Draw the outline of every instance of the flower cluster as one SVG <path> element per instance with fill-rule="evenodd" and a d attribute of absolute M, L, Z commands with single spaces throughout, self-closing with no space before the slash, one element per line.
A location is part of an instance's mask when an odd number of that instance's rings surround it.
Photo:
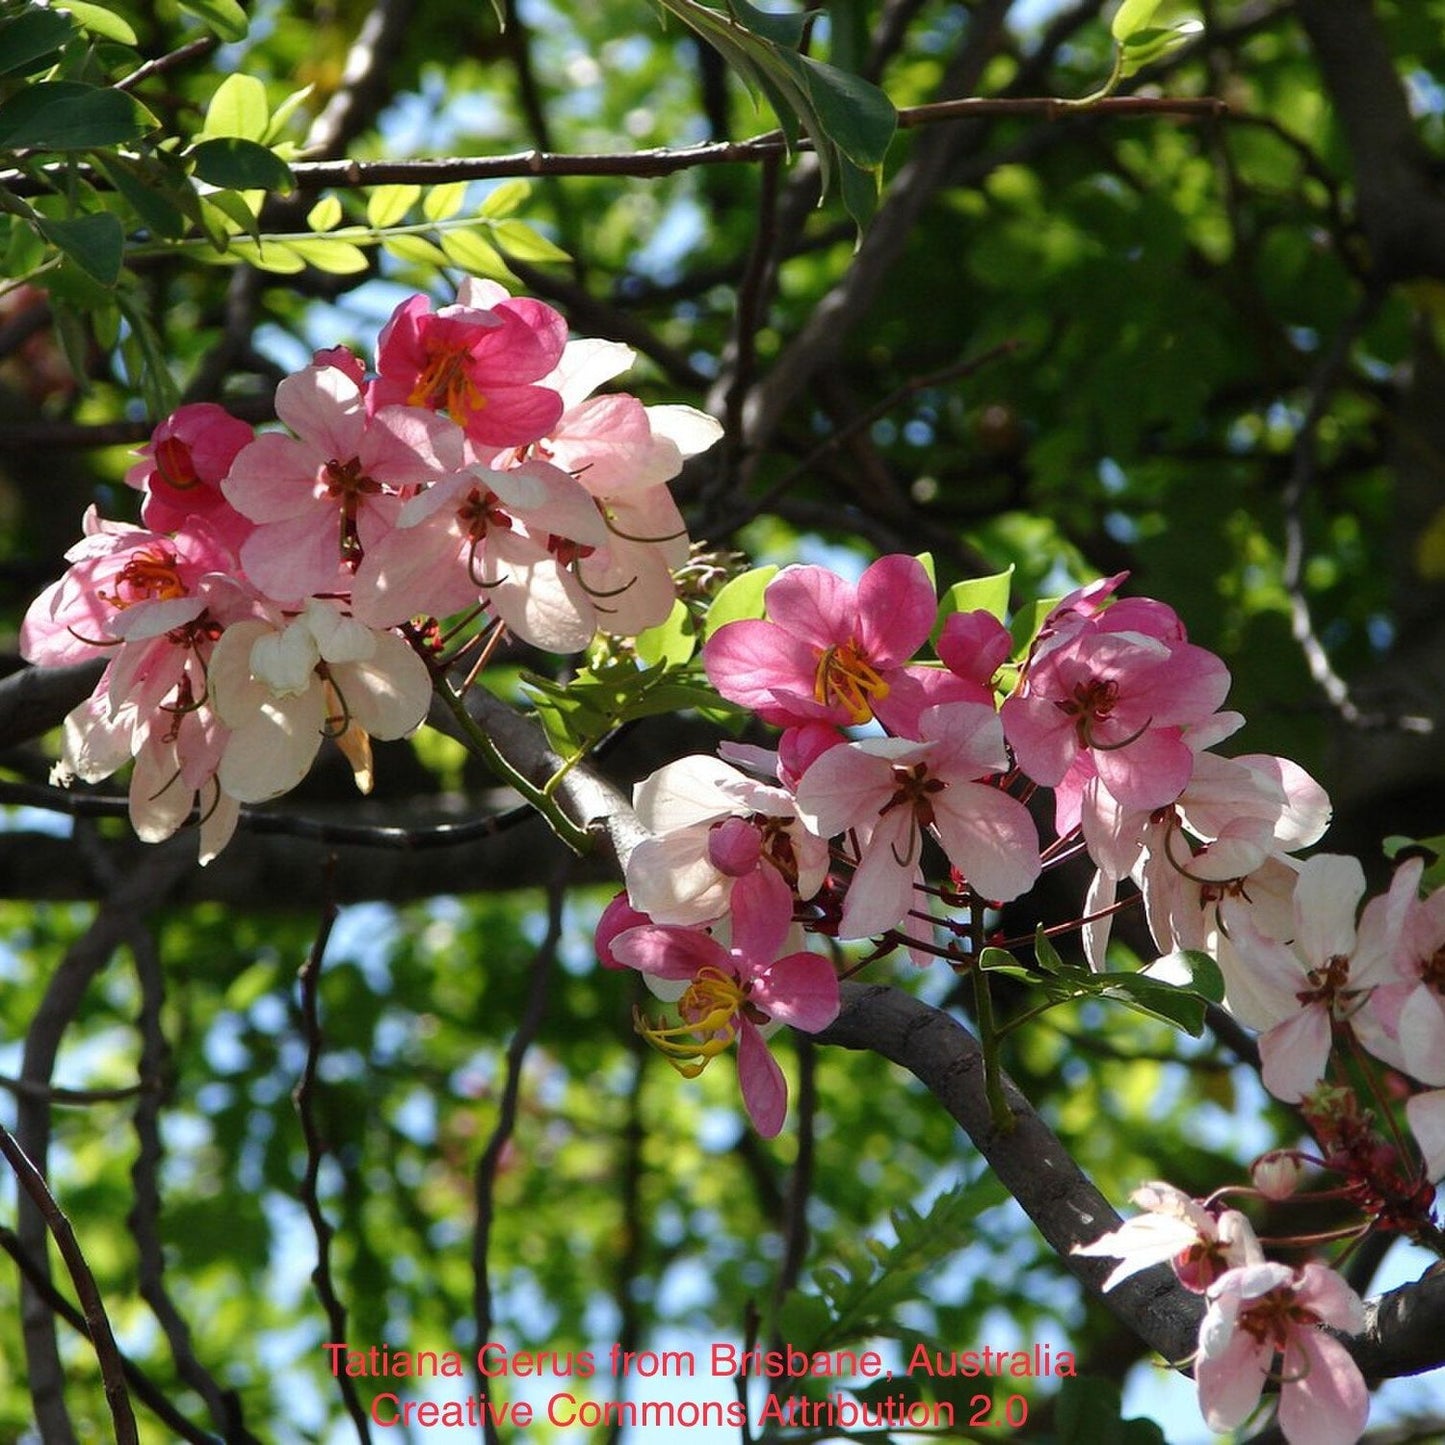
<path fill-rule="evenodd" d="M 371 738 L 398 739 L 418 727 L 429 707 L 433 683 L 412 623 L 459 614 L 550 652 L 581 651 L 599 630 L 629 635 L 666 618 L 675 599 L 671 572 L 688 557 L 687 531 L 666 485 L 687 456 L 709 447 L 721 430 L 711 418 L 686 406 L 647 407 L 630 395 L 593 393 L 631 365 L 632 351 L 607 341 L 571 340 L 557 311 L 486 281 L 465 281 L 454 304 L 436 309 L 421 295 L 400 304 L 379 336 L 374 374 L 348 349 L 328 349 L 278 385 L 274 406 L 285 429 L 255 432 L 216 404 L 185 405 L 159 426 L 125 480 L 143 494 L 139 526 L 88 515 L 68 571 L 30 606 L 21 630 L 22 654 L 35 664 L 56 665 L 109 658 L 97 692 L 67 719 L 61 775 L 97 782 L 133 760 L 128 804 L 135 830 L 148 841 L 169 837 L 200 804 L 202 862 L 230 839 L 242 804 L 272 799 L 300 782 L 327 737 L 340 745 L 364 791 L 371 785 Z"/>
<path fill-rule="evenodd" d="M 1146 1267 L 1168 1262 L 1184 1287 L 1203 1295 L 1208 1303 L 1200 1328 L 1194 1371 L 1201 1411 L 1210 1429 L 1227 1432 L 1243 1424 L 1257 1406 L 1267 1382 L 1279 1386 L 1279 1425 L 1287 1440 L 1318 1445 L 1350 1445 L 1362 1434 L 1368 1414 L 1368 1393 L 1363 1377 L 1348 1351 L 1325 1327 L 1356 1335 L 1364 1326 L 1364 1303 L 1336 1271 L 1314 1261 L 1297 1268 L 1267 1261 L 1247 1217 L 1214 1201 L 1195 1200 L 1166 1183 L 1144 1184 L 1132 1197 L 1144 1212 L 1074 1253 L 1121 1260 L 1104 1284 L 1106 1291 Z"/>
<path fill-rule="evenodd" d="M 1217 752 L 1244 720 L 1224 707 L 1230 679 L 1222 660 L 1189 641 L 1178 617 L 1159 601 L 1118 597 L 1120 576 L 1086 586 L 1058 603 L 1022 652 L 988 611 L 940 613 L 932 581 L 919 559 L 888 555 L 851 583 L 817 566 L 787 567 L 765 588 L 762 617 L 723 623 L 707 638 L 702 661 L 716 691 L 781 730 L 775 752 L 737 744 L 668 764 L 636 786 L 633 805 L 648 834 L 628 860 L 625 891 L 603 917 L 598 948 L 608 964 L 637 968 L 679 1021 L 638 1020 L 641 1032 L 689 1077 L 736 1041 L 742 1098 L 761 1133 L 776 1133 L 787 1107 L 782 1074 L 762 1045 L 771 1024 L 823 1030 L 840 1009 L 836 973 L 802 948 L 807 937 L 876 941 L 865 962 L 901 946 L 919 963 L 940 958 L 959 971 L 978 967 L 983 944 L 1017 947 L 985 921 L 1030 889 L 1043 869 L 1085 852 L 1095 874 L 1078 926 L 1089 962 L 1101 970 L 1116 910 L 1138 900 L 1162 956 L 1203 950 L 1219 960 L 1229 1010 L 1259 1032 L 1265 1087 L 1301 1108 L 1320 1146 L 1312 1162 L 1344 1177 L 1343 1197 L 1374 1227 L 1431 1234 L 1432 1180 L 1445 1171 L 1445 893 L 1420 898 L 1421 863 L 1403 863 L 1387 893 L 1360 907 L 1366 881 L 1356 859 L 1297 855 L 1323 838 L 1330 800 L 1304 769 L 1284 758 Z M 1353 1439 L 1363 1425 L 1367 1395 L 1346 1351 L 1319 1328 L 1359 1329 L 1359 1300 L 1322 1264 L 1295 1269 L 1265 1261 L 1246 1218 L 1155 1184 L 1138 1196 L 1149 1213 L 1083 1252 L 1124 1256 L 1109 1283 L 1165 1259 L 1210 1302 L 1198 1355 L 1201 1403 L 1212 1426 L 1234 1426 L 1251 1411 L 1267 1378 L 1284 1383 L 1280 1420 L 1289 1438 Z M 1341 1047 L 1397 1071 L 1374 1111 L 1361 1106 L 1336 1058 Z M 1396 1132 L 1388 1094 L 1409 1095 L 1414 1147 Z M 1052 839 L 1041 841 L 1035 819 L 1042 789 L 1052 789 Z"/>

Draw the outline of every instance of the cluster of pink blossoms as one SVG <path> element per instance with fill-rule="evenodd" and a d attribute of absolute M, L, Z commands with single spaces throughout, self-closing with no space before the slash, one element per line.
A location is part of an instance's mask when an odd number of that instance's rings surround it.
<path fill-rule="evenodd" d="M 1338 1174 L 1370 1223 L 1407 1231 L 1429 1221 L 1434 1179 L 1444 1174 L 1445 892 L 1421 900 L 1419 861 L 1400 866 L 1389 892 L 1358 911 L 1365 885 L 1359 862 L 1335 856 L 1295 857 L 1323 837 L 1331 807 L 1320 785 L 1288 759 L 1215 751 L 1244 721 L 1223 708 L 1230 680 L 1221 659 L 1189 642 L 1178 616 L 1157 600 L 1118 598 L 1119 576 L 1085 587 L 1057 604 L 1020 660 L 1001 621 L 984 611 L 939 616 L 933 583 L 918 559 L 889 555 L 851 584 L 818 566 L 787 567 L 766 587 L 763 618 L 725 623 L 706 640 L 703 661 L 716 691 L 782 730 L 775 752 L 736 744 L 669 764 L 636 786 L 633 805 L 650 835 L 630 855 L 625 885 L 598 927 L 599 955 L 610 965 L 639 969 L 679 1022 L 637 1018 L 640 1031 L 690 1077 L 736 1041 L 742 1098 L 759 1132 L 776 1134 L 786 1114 L 786 1082 L 763 1042 L 781 1022 L 816 1033 L 838 1016 L 836 971 L 803 949 L 806 934 L 905 948 L 916 961 L 968 966 L 988 912 L 1026 893 L 1044 868 L 1086 851 L 1096 872 L 1079 925 L 1089 962 L 1101 970 L 1122 883 L 1138 892 L 1161 956 L 1156 975 L 1168 979 L 1171 954 L 1202 949 L 1220 960 L 1228 1009 L 1261 1033 L 1264 1084 L 1282 1099 L 1301 1102 L 1326 1154 L 1315 1163 Z M 1216 1215 L 1163 1185 L 1151 1186 L 1152 1226 L 1129 1226 L 1085 1252 L 1130 1256 L 1112 1282 L 1146 1263 L 1193 1259 L 1191 1287 L 1209 1293 L 1197 1377 L 1210 1424 L 1237 1425 L 1255 1406 L 1266 1378 L 1286 1382 L 1280 1417 L 1289 1439 L 1352 1440 L 1362 1427 L 1367 1396 L 1347 1353 L 1318 1326 L 1359 1329 L 1359 1300 L 1319 1263 L 1297 1270 L 1265 1261 L 1242 1214 Z M 1393 1148 L 1327 1079 L 1335 1047 L 1352 1039 L 1422 1089 L 1406 1104 L 1419 1152 Z M 1042 844 L 1029 802 L 1053 789 L 1053 838 Z"/>
<path fill-rule="evenodd" d="M 1148 1266 L 1169 1262 L 1184 1287 L 1203 1295 L 1208 1303 L 1200 1328 L 1194 1371 L 1201 1411 L 1209 1428 L 1220 1432 L 1236 1429 L 1253 1413 L 1268 1381 L 1279 1386 L 1278 1422 L 1286 1440 L 1314 1445 L 1353 1445 L 1365 1428 L 1370 1403 L 1366 1384 L 1350 1353 L 1324 1327 L 1355 1335 L 1365 1327 L 1364 1303 L 1335 1270 L 1313 1261 L 1297 1268 L 1266 1260 L 1250 1222 L 1241 1212 L 1191 1198 L 1168 1184 L 1156 1182 L 1138 1188 L 1132 1197 L 1144 1212 L 1075 1253 L 1121 1260 L 1103 1286 L 1108 1290 Z"/>
<path fill-rule="evenodd" d="M 626 393 L 593 394 L 632 364 L 633 352 L 613 342 L 569 339 L 560 314 L 487 281 L 465 281 L 455 304 L 436 309 L 420 295 L 399 306 L 380 335 L 374 375 L 347 349 L 326 350 L 276 388 L 276 413 L 287 430 L 256 432 L 214 404 L 185 405 L 159 426 L 126 480 L 144 494 L 140 526 L 104 520 L 92 508 L 66 573 L 30 606 L 21 630 L 23 656 L 44 666 L 109 659 L 97 692 L 67 719 L 61 775 L 97 782 L 133 760 L 129 811 L 138 835 L 152 842 L 170 836 L 200 805 L 202 862 L 216 855 L 233 833 L 241 805 L 284 794 L 306 775 L 325 737 L 341 746 L 363 791 L 371 786 L 371 738 L 401 738 L 421 724 L 432 696 L 431 671 L 403 629 L 412 621 L 470 613 L 543 650 L 576 653 L 600 630 L 629 636 L 668 617 L 674 598 L 672 571 L 688 558 L 689 538 L 666 482 L 721 433 L 713 419 L 687 406 L 647 407 Z"/>

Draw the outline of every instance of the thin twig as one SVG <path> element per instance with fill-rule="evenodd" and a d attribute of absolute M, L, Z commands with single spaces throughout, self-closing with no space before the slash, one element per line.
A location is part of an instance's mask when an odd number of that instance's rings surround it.
<path fill-rule="evenodd" d="M 90 1339 L 89 1328 L 85 1315 L 57 1290 L 49 1276 L 24 1247 L 15 1231 L 0 1224 L 0 1246 L 10 1257 L 35 1293 L 52 1312 L 86 1338 Z M 197 1445 L 217 1445 L 217 1437 L 197 1426 L 175 1408 L 165 1393 L 128 1357 L 122 1354 L 121 1360 L 126 1380 L 136 1399 L 147 1408 L 178 1437 Z"/>
<path fill-rule="evenodd" d="M 332 1342 L 345 1342 L 347 1312 L 337 1293 L 331 1269 L 330 1246 L 334 1231 L 322 1208 L 319 1195 L 319 1173 L 328 1149 L 314 1110 L 319 1065 L 324 1046 L 319 1009 L 319 985 L 322 960 L 338 911 L 335 903 L 328 903 L 322 914 L 317 935 L 299 976 L 301 1021 L 307 1053 L 303 1070 L 292 1096 L 302 1129 L 306 1152 L 306 1167 L 299 1192 L 316 1240 L 317 1262 L 310 1276 L 327 1317 Z M 369 1419 L 352 1380 L 344 1371 L 336 1374 L 337 1384 L 361 1442 L 370 1445 Z"/>
<path fill-rule="evenodd" d="M 472 1252 L 474 1277 L 473 1308 L 478 1353 L 490 1336 L 493 1314 L 488 1258 L 495 1207 L 494 1189 L 503 1154 L 512 1137 L 516 1121 L 523 1062 L 542 1024 L 562 930 L 565 871 L 548 886 L 548 927 L 533 959 L 527 1000 L 506 1052 L 506 1077 L 499 1103 L 497 1120 L 474 1172 L 475 1223 Z M 492 1413 L 485 1413 L 484 1430 L 487 1445 L 501 1445 Z M 479 1375 L 478 1388 L 485 1390 L 487 1381 Z"/>
<path fill-rule="evenodd" d="M 220 43 L 215 35 L 206 35 L 191 41 L 166 54 L 145 62 L 113 85 L 113 90 L 128 91 L 155 75 L 174 69 L 211 52 Z"/>
<path fill-rule="evenodd" d="M 137 1251 L 137 1285 L 142 1298 L 148 1303 L 166 1337 L 180 1378 L 202 1398 L 218 1431 L 233 1445 L 260 1445 L 242 1422 L 238 1394 L 224 1389 L 199 1360 L 192 1345 L 189 1324 L 173 1300 L 165 1282 L 165 1258 L 160 1226 L 161 1200 L 159 1181 L 164 1155 L 160 1127 L 163 1090 L 157 1086 L 144 1091 L 132 1116 L 138 1147 L 131 1174 L 135 1197 L 127 1220 Z M 141 1038 L 140 1070 L 142 1077 L 160 1081 L 171 1073 L 169 1045 L 163 1029 L 164 975 L 154 938 L 148 930 L 137 927 L 130 941 L 142 997 L 138 1025 Z"/>
<path fill-rule="evenodd" d="M 129 1397 L 124 1368 L 96 1281 L 76 1238 L 72 1226 L 46 1184 L 44 1178 L 9 1131 L 0 1124 L 0 1148 L 23 1189 L 44 1218 L 68 1270 L 84 1312 L 87 1330 L 97 1357 L 117 1445 L 139 1445 L 138 1430 Z"/>
<path fill-rule="evenodd" d="M 105 1088 L 79 1089 L 39 1083 L 0 1075 L 0 1088 L 19 1098 L 26 1098 L 63 1106 L 80 1106 L 128 1100 L 141 1094 L 158 1090 L 159 1081 L 143 1077 L 138 1084 Z"/>

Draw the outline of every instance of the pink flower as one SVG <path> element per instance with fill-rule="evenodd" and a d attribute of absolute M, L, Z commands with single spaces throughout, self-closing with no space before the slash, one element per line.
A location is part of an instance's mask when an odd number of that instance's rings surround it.
<path fill-rule="evenodd" d="M 459 287 L 457 303 L 432 312 L 425 296 L 414 296 L 396 309 L 379 338 L 373 406 L 399 404 L 445 411 L 479 447 L 524 446 L 548 434 L 562 413 L 562 397 L 551 387 L 536 384 L 556 366 L 566 341 L 566 324 L 555 310 L 530 298 L 513 298 L 493 281 L 467 280 Z"/>
<path fill-rule="evenodd" d="M 1301 866 L 1293 900 L 1293 940 L 1287 945 L 1243 927 L 1234 939 L 1261 1009 L 1274 1023 L 1260 1038 L 1263 1083 L 1272 1094 L 1288 1102 L 1298 1102 L 1322 1081 L 1336 1025 L 1348 1025 L 1375 985 L 1388 980 L 1391 954 L 1398 938 L 1402 912 L 1399 896 L 1372 899 L 1356 926 L 1356 909 L 1365 891 L 1364 873 L 1357 859 L 1335 855 L 1315 855 Z"/>
<path fill-rule="evenodd" d="M 1089 617 L 1053 614 L 1054 627 L 1035 644 L 1018 689 L 1002 704 L 1005 732 L 1023 770 L 1036 782 L 1052 787 L 1062 782 L 1079 755 L 1086 753 L 1100 781 L 1125 808 L 1150 810 L 1174 802 L 1190 780 L 1195 754 L 1183 736 L 1184 728 L 1204 722 L 1221 705 L 1230 684 L 1227 669 L 1215 655 L 1184 641 L 1182 625 L 1164 605 L 1142 599 L 1120 602 Z"/>
<path fill-rule="evenodd" d="M 269 597 L 282 602 L 297 601 L 315 593 L 346 590 L 365 552 L 392 527 L 406 493 L 460 470 L 465 461 L 461 431 L 443 419 L 414 407 L 385 407 L 371 414 L 361 387 L 345 369 L 312 366 L 281 381 L 276 393 L 277 415 L 296 434 L 262 433 L 237 456 L 222 490 L 239 512 L 259 524 L 241 548 L 241 562 L 250 581 Z"/>
<path fill-rule="evenodd" d="M 125 639 L 151 639 L 194 622 L 221 593 L 239 590 L 230 577 L 236 567 L 235 555 L 198 519 L 173 538 L 126 524 L 104 521 L 92 506 L 85 515 L 85 537 L 65 554 L 71 568 L 31 603 L 20 630 L 21 654 L 37 665 L 52 666 L 91 660 L 97 648 L 108 648 Z"/>
<path fill-rule="evenodd" d="M 779 573 L 765 589 L 767 620 L 742 620 L 723 625 L 706 641 L 703 657 L 709 679 L 724 697 L 756 712 L 764 721 L 784 726 L 824 721 L 840 726 L 863 723 L 875 716 L 894 731 L 911 733 L 928 698 L 923 683 L 904 667 L 930 635 L 937 609 L 933 585 L 920 561 L 904 555 L 890 555 L 871 564 L 855 586 L 820 566 L 791 566 Z"/>
<path fill-rule="evenodd" d="M 1266 1380 L 1280 1381 L 1279 1426 L 1292 1445 L 1353 1445 L 1364 1431 L 1370 1404 L 1364 1380 L 1346 1348 L 1320 1327 L 1326 1325 L 1352 1335 L 1364 1328 L 1364 1304 L 1336 1272 L 1314 1262 L 1295 1271 L 1280 1263 L 1256 1263 L 1229 1270 L 1208 1291 L 1209 1307 L 1201 1325 L 1195 1375 L 1201 1409 L 1211 1430 L 1228 1431 L 1242 1424 L 1255 1409 Z"/>
<path fill-rule="evenodd" d="M 1424 860 L 1410 858 L 1397 869 L 1389 894 L 1400 914 L 1398 936 L 1388 976 L 1372 993 L 1364 1011 L 1362 1040 L 1371 1052 L 1429 1086 L 1445 1085 L 1445 890 L 1439 890 L 1422 900 L 1417 894 Z"/>
<path fill-rule="evenodd" d="M 650 835 L 637 844 L 627 862 L 626 875 L 631 902 L 658 923 L 691 924 L 707 922 L 726 913 L 736 881 L 763 866 L 775 869 L 798 898 L 810 899 L 823 883 L 828 867 L 828 844 L 808 831 L 798 817 L 794 798 L 784 789 L 752 779 L 725 762 L 708 756 L 692 756 L 667 764 L 634 788 L 634 809 Z"/>
<path fill-rule="evenodd" d="M 126 484 L 145 492 L 141 518 L 148 529 L 162 533 L 179 531 L 190 517 L 202 516 L 233 550 L 238 548 L 253 525 L 234 510 L 222 493 L 221 484 L 239 452 L 254 439 L 253 429 L 214 403 L 194 403 L 179 408 L 155 428 L 149 443 L 138 449 L 138 461 L 125 475 Z"/>
<path fill-rule="evenodd" d="M 1445 1089 L 1434 1089 L 1412 1096 L 1406 1103 L 1406 1116 L 1424 1158 L 1427 1178 L 1433 1182 L 1445 1177 Z"/>
<path fill-rule="evenodd" d="M 785 1023 L 806 1032 L 817 1032 L 833 1022 L 839 1010 L 838 980 L 832 966 L 820 956 L 799 950 L 780 956 L 791 927 L 791 893 L 775 873 L 756 873 L 754 886 L 734 889 L 730 944 L 726 947 L 703 930 L 658 924 L 628 930 L 611 939 L 611 952 L 617 959 L 653 978 L 687 985 L 676 1003 L 680 1024 L 652 1024 L 639 1017 L 638 1029 L 686 1077 L 696 1077 L 711 1059 L 737 1041 L 739 1081 L 745 1106 L 760 1135 L 771 1138 L 780 1131 L 786 1114 L 787 1088 L 782 1071 L 767 1049 L 762 1029 L 769 1023 Z"/>
<path fill-rule="evenodd" d="M 1185 1287 L 1201 1293 L 1231 1268 L 1261 1261 L 1263 1256 L 1248 1218 L 1235 1210 L 1214 1211 L 1167 1183 L 1151 1182 L 1132 1192 L 1131 1198 L 1144 1212 L 1090 1243 L 1073 1247 L 1072 1253 L 1090 1257 L 1118 1258 L 1120 1262 L 1101 1286 L 1106 1292 L 1136 1273 L 1160 1263 L 1171 1263 Z"/>
<path fill-rule="evenodd" d="M 474 465 L 445 478 L 403 505 L 395 529 L 369 550 L 356 575 L 351 594 L 356 615 L 370 625 L 388 625 L 418 614 L 441 617 L 485 601 L 516 635 L 538 647 L 563 653 L 581 651 L 598 628 L 594 603 L 561 554 L 602 541 L 605 531 L 592 499 L 569 475 L 543 461 L 529 461 L 502 471 Z"/>
<path fill-rule="evenodd" d="M 969 701 L 929 707 L 919 717 L 917 742 L 893 738 L 866 740 L 828 749 L 807 770 L 797 788 L 798 815 L 816 833 L 827 838 L 854 829 L 859 843 L 858 865 L 850 881 L 840 925 L 841 937 L 871 937 L 895 926 L 914 906 L 915 887 L 921 880 L 921 831 L 926 828 L 939 839 L 948 857 L 981 896 L 997 902 L 1017 897 L 1030 887 L 1040 872 L 1037 834 L 1027 809 L 1016 799 L 982 780 L 1008 767 L 999 718 L 991 707 Z"/>
<path fill-rule="evenodd" d="M 262 802 L 294 788 L 307 773 L 324 737 L 334 739 L 350 760 L 360 790 L 370 791 L 370 738 L 397 739 L 414 730 L 424 718 L 431 696 L 430 675 L 415 651 L 396 633 L 370 630 L 332 604 L 312 599 L 303 613 L 282 626 L 263 621 L 244 621 L 227 628 L 211 657 L 210 678 L 217 713 L 231 730 L 216 773 L 227 794 L 243 802 Z"/>

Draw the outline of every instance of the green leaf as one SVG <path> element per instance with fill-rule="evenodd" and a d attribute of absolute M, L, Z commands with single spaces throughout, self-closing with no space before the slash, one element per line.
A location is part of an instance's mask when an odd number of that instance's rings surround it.
<path fill-rule="evenodd" d="M 501 182 L 486 195 L 478 212 L 479 217 L 494 220 L 501 220 L 513 214 L 529 196 L 532 188 L 530 182 L 520 178 L 514 178 Z"/>
<path fill-rule="evenodd" d="M 448 255 L 436 245 L 419 236 L 407 235 L 383 237 L 383 248 L 403 261 L 428 267 L 446 267 L 449 263 Z"/>
<path fill-rule="evenodd" d="M 984 577 L 968 579 L 955 584 L 946 591 L 940 601 L 939 624 L 951 614 L 983 610 L 1002 621 L 1007 619 L 1014 568 L 1011 563 L 1003 572 Z"/>
<path fill-rule="evenodd" d="M 541 235 L 527 223 L 517 220 L 504 220 L 496 223 L 491 229 L 497 244 L 515 260 L 534 263 L 567 262 L 571 259 L 569 254 Z"/>
<path fill-rule="evenodd" d="M 464 205 L 469 182 L 457 181 L 436 186 L 427 190 L 422 200 L 422 213 L 426 220 L 435 223 L 450 219 L 458 214 Z"/>
<path fill-rule="evenodd" d="M 690 610 L 682 600 L 677 599 L 666 621 L 643 631 L 635 639 L 636 654 L 645 664 L 665 663 L 672 667 L 682 667 L 693 657 L 697 644 L 697 631 L 695 621 Z"/>
<path fill-rule="evenodd" d="M 202 203 L 203 223 L 214 239 L 218 240 L 218 249 L 225 250 L 224 240 L 234 231 L 247 233 L 254 239 L 259 239 L 259 221 L 255 210 L 242 192 L 220 191 L 204 198 Z M 207 213 L 211 211 L 219 212 L 223 221 Z"/>
<path fill-rule="evenodd" d="M 314 85 L 307 85 L 286 96 L 272 113 L 265 134 L 261 139 L 267 145 L 275 146 L 292 114 L 309 98 L 314 89 Z"/>
<path fill-rule="evenodd" d="M 202 141 L 186 153 L 198 179 L 224 190 L 259 190 L 286 193 L 293 189 L 291 169 L 270 150 L 257 142 L 238 137 L 219 137 Z"/>
<path fill-rule="evenodd" d="M 1137 973 L 1116 972 L 1095 975 L 1098 995 L 1124 1004 L 1135 1011 L 1171 1024 L 1196 1037 L 1202 1036 L 1207 1000 L 1192 991 Z"/>
<path fill-rule="evenodd" d="M 779 570 L 775 564 L 753 569 L 729 580 L 714 596 L 705 616 L 704 631 L 709 636 L 720 627 L 731 621 L 762 618 L 765 612 L 764 593 L 768 584 Z"/>
<path fill-rule="evenodd" d="M 445 258 L 472 275 L 492 279 L 512 285 L 520 285 L 519 280 L 506 264 L 503 258 L 484 236 L 473 230 L 447 230 L 440 235 L 440 246 L 445 254 Z"/>
<path fill-rule="evenodd" d="M 727 0 L 728 14 L 691 0 L 658 0 L 659 4 L 713 45 L 755 94 L 764 96 L 776 112 L 785 136 L 791 144 L 800 126 L 812 141 L 818 156 L 824 194 L 836 173 L 841 175 L 844 204 L 860 227 L 876 203 L 882 163 L 896 129 L 897 113 L 884 92 L 857 76 L 797 53 L 802 17 L 767 14 L 740 0 Z"/>
<path fill-rule="evenodd" d="M 228 77 L 216 90 L 207 108 L 202 128 L 196 139 L 227 138 L 243 139 L 259 144 L 265 140 L 270 120 L 270 111 L 264 84 L 259 78 L 243 73 L 237 73 Z"/>
<path fill-rule="evenodd" d="M 236 0 L 178 0 L 180 8 L 196 16 L 224 41 L 233 43 L 244 39 L 248 30 L 249 23 L 245 12 Z"/>
<path fill-rule="evenodd" d="M 176 241 L 184 235 L 187 227 L 187 216 L 182 206 L 185 201 L 195 202 L 188 186 L 177 183 L 177 178 L 169 173 L 169 168 L 152 157 L 143 162 L 109 153 L 98 153 L 93 159 L 96 168 L 110 183 L 136 214 L 141 223 L 157 237 Z"/>
<path fill-rule="evenodd" d="M 295 274 L 305 269 L 307 263 L 289 243 L 271 239 L 256 240 L 248 237 L 235 239 L 231 244 L 231 252 L 236 258 L 247 261 L 261 270 L 278 274 Z"/>
<path fill-rule="evenodd" d="M 1123 0 L 1111 23 L 1111 34 L 1115 41 L 1123 46 L 1131 36 L 1148 27 L 1163 0 Z"/>
<path fill-rule="evenodd" d="M 69 81 L 36 81 L 0 104 L 0 146 L 8 149 L 35 148 L 52 151 L 89 150 L 124 144 L 138 139 L 155 126 L 155 119 L 145 107 L 125 92 Z"/>
<path fill-rule="evenodd" d="M 366 215 L 369 225 L 379 230 L 388 228 L 399 224 L 420 198 L 422 193 L 421 187 L 413 184 L 400 184 L 377 187 L 373 189 L 367 200 Z"/>
<path fill-rule="evenodd" d="M 1010 630 L 1014 645 L 1012 655 L 1013 659 L 1021 659 L 1026 655 L 1048 615 L 1062 598 L 1042 598 L 1021 609 L 1014 617 Z"/>
<path fill-rule="evenodd" d="M 339 198 L 333 195 L 325 195 L 307 213 L 306 223 L 310 229 L 319 233 L 333 230 L 343 220 L 343 209 Z"/>
<path fill-rule="evenodd" d="M 35 8 L 12 17 L 0 25 L 0 74 L 30 74 L 51 64 L 59 51 L 75 32 L 73 24 L 67 15 L 59 11 Z"/>
<path fill-rule="evenodd" d="M 108 212 L 97 212 L 92 214 L 62 219 L 42 219 L 38 224 L 42 234 L 89 277 L 106 288 L 113 287 L 119 278 L 123 260 L 125 240 L 124 229 L 117 217 Z"/>
<path fill-rule="evenodd" d="M 87 0 L 65 0 L 60 8 L 70 13 L 84 29 L 100 37 L 123 45 L 134 46 L 139 43 L 136 33 L 124 18 L 113 10 L 97 4 L 87 3 Z"/>
<path fill-rule="evenodd" d="M 1123 43 L 1120 56 L 1120 78 L 1129 78 L 1194 40 L 1204 29 L 1201 21 L 1184 21 L 1176 26 L 1135 32 Z"/>
<path fill-rule="evenodd" d="M 286 248 L 315 268 L 328 274 L 341 275 L 357 274 L 368 269 L 370 262 L 365 251 L 348 241 L 330 236 L 307 238 L 292 236 L 284 242 Z"/>

